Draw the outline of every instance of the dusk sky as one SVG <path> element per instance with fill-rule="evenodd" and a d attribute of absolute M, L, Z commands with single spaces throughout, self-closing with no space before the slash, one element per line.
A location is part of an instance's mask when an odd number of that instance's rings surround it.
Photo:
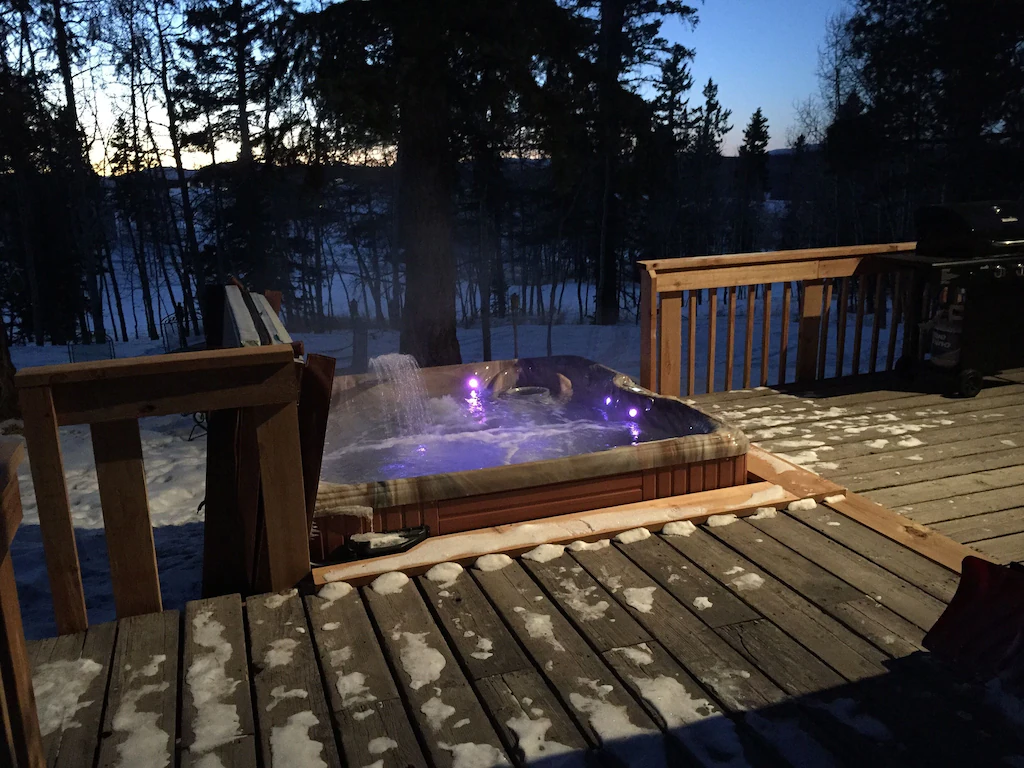
<path fill-rule="evenodd" d="M 786 146 L 786 135 L 794 114 L 793 104 L 818 90 L 815 75 L 818 48 L 822 41 L 827 18 L 848 5 L 844 0 L 709 0 L 698 5 L 699 23 L 694 30 L 675 21 L 668 22 L 663 30 L 666 37 L 697 50 L 693 64 L 694 86 L 690 99 L 691 107 L 701 102 L 701 89 L 710 76 L 719 84 L 719 97 L 724 107 L 731 109 L 733 130 L 726 138 L 723 151 L 731 156 L 742 141 L 742 131 L 756 107 L 761 106 L 769 122 L 770 150 Z"/>

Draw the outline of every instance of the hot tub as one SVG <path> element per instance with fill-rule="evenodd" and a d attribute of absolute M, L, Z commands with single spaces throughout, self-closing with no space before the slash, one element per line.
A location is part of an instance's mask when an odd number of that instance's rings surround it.
<path fill-rule="evenodd" d="M 432 536 L 725 487 L 746 483 L 746 436 L 677 398 L 662 396 L 640 387 L 625 375 L 581 357 L 558 356 L 439 367 L 419 371 L 393 370 L 335 379 L 315 519 L 314 556 L 325 557 L 351 534 L 428 525 Z"/>

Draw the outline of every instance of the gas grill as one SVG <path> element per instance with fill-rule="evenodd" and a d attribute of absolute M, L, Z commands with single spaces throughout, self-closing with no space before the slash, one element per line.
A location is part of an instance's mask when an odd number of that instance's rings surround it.
<path fill-rule="evenodd" d="M 1024 202 L 1009 201 L 933 206 L 918 210 L 916 221 L 918 240 L 915 252 L 894 256 L 891 261 L 913 272 L 906 334 L 912 334 L 896 369 L 902 373 L 916 375 L 922 373 L 945 376 L 951 389 L 968 398 L 980 392 L 983 377 L 1009 368 L 1024 367 Z"/>

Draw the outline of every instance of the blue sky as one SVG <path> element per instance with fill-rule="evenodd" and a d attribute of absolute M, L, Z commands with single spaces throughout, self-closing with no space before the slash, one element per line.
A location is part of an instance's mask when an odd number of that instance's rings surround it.
<path fill-rule="evenodd" d="M 694 106 L 701 101 L 700 91 L 710 75 L 719 86 L 719 98 L 724 106 L 732 110 L 732 132 L 725 138 L 724 153 L 733 155 L 742 139 L 742 130 L 755 109 L 760 105 L 769 121 L 770 150 L 785 146 L 787 130 L 793 121 L 793 103 L 818 90 L 815 75 L 818 48 L 823 38 L 826 19 L 847 5 L 843 0 L 708 0 L 698 5 L 699 22 L 695 30 L 674 20 L 666 23 L 662 34 L 697 51 L 693 64 L 694 86 L 689 102 Z"/>

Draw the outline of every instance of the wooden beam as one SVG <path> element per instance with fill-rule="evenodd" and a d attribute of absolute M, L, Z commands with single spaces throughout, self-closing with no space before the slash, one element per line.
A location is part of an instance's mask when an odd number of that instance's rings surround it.
<path fill-rule="evenodd" d="M 821 325 L 821 318 L 824 280 L 812 280 L 804 283 L 804 297 L 798 329 L 797 339 L 796 382 L 800 383 L 814 380 L 817 368 L 816 363 Z"/>
<path fill-rule="evenodd" d="M 298 400 L 298 378 L 290 347 L 279 346 L 285 353 L 284 358 L 268 364 L 222 368 L 203 367 L 196 370 L 180 370 L 156 374 L 147 368 L 141 368 L 138 375 L 128 375 L 111 379 L 88 379 L 72 383 L 58 383 L 53 386 L 53 398 L 60 425 L 92 423 L 238 407 L 259 406 Z"/>
<path fill-rule="evenodd" d="M 937 532 L 856 494 L 847 494 L 844 501 L 826 504 L 828 507 L 856 521 L 896 542 L 957 573 L 961 572 L 963 559 L 969 555 L 995 563 L 999 561 L 965 545 L 960 544 Z"/>
<path fill-rule="evenodd" d="M 827 261 L 852 257 L 900 253 L 916 250 L 916 242 L 901 242 L 896 243 L 784 250 L 772 252 L 762 252 L 729 254 L 709 256 L 689 256 L 680 258 L 659 260 L 644 260 L 639 262 L 645 269 L 662 274 L 674 271 L 699 271 L 724 265 L 733 266 L 743 266 L 757 264 L 773 264 L 806 261 Z M 666 289 L 659 285 L 660 290 Z"/>
<path fill-rule="evenodd" d="M 492 553 L 518 554 L 544 543 L 566 543 L 578 540 L 595 541 L 637 527 L 646 527 L 657 532 L 668 522 L 687 520 L 698 524 L 717 514 L 751 515 L 759 506 L 784 507 L 798 498 L 778 485 L 762 482 L 587 511 L 429 538 L 411 550 L 399 554 L 318 568 L 313 571 L 314 582 L 319 585 L 332 581 L 346 581 L 354 585 L 364 585 L 383 572 L 400 571 L 413 575 L 423 573 L 436 563 L 450 561 L 470 564 L 479 556 Z"/>
<path fill-rule="evenodd" d="M 148 500 L 139 426 L 137 420 L 122 420 L 91 425 L 91 435 L 96 468 L 117 618 L 160 612 L 162 608 L 161 594 Z"/>
<path fill-rule="evenodd" d="M 247 595 L 252 591 L 252 553 L 254 546 L 252 536 L 246 536 L 242 523 L 238 485 L 239 456 L 236 448 L 239 430 L 240 411 L 236 408 L 210 412 L 208 416 L 205 519 L 203 527 L 204 543 L 202 594 L 204 598 L 236 593 Z"/>
<path fill-rule="evenodd" d="M 657 356 L 657 312 L 658 298 L 653 273 L 647 270 L 642 270 L 640 274 L 640 286 L 641 292 L 639 318 L 641 332 L 640 347 L 640 357 L 641 361 L 640 380 L 641 386 L 652 391 L 658 391 L 657 370 L 658 365 Z"/>
<path fill-rule="evenodd" d="M 227 369 L 281 365 L 293 359 L 291 348 L 282 345 L 245 349 L 220 349 L 176 354 L 125 358 L 79 363 L 24 368 L 15 375 L 15 381 L 18 388 L 102 380 L 106 381 L 141 376 L 161 376 L 180 373 L 193 374 L 202 371 L 223 371 Z"/>
<path fill-rule="evenodd" d="M 310 573 L 309 545 L 304 496 L 302 470 L 299 459 L 300 447 L 296 402 L 260 407 L 254 413 L 259 454 L 267 547 L 268 589 L 274 592 L 293 587 Z"/>
<path fill-rule="evenodd" d="M 48 387 L 28 387 L 20 390 L 20 401 L 41 530 L 43 547 L 48 571 L 58 634 L 66 634 L 84 631 L 88 625 L 80 567 L 74 534 L 57 426 L 57 418 L 51 391 Z"/>
<path fill-rule="evenodd" d="M 658 367 L 657 392 L 664 395 L 676 396 L 680 395 L 682 347 L 681 332 L 682 314 L 682 292 L 661 293 L 659 317 L 660 332 L 659 345 L 660 349 Z"/>
<path fill-rule="evenodd" d="M 23 513 L 17 475 L 17 469 L 24 457 L 24 444 L 17 440 L 0 440 L 0 563 L 4 560 L 23 517 Z"/>
<path fill-rule="evenodd" d="M 4 700 L 5 720 L 3 724 L 4 730 L 9 732 L 17 765 L 29 768 L 44 768 L 46 764 L 32 684 L 32 667 L 28 659 L 13 567 L 12 558 L 8 555 L 0 559 L 0 682 L 0 693 Z"/>
<path fill-rule="evenodd" d="M 799 499 L 810 498 L 821 501 L 826 497 L 846 494 L 846 488 L 759 447 L 753 445 L 748 448 L 747 457 L 747 470 L 752 480 L 771 483 L 781 486 Z"/>

